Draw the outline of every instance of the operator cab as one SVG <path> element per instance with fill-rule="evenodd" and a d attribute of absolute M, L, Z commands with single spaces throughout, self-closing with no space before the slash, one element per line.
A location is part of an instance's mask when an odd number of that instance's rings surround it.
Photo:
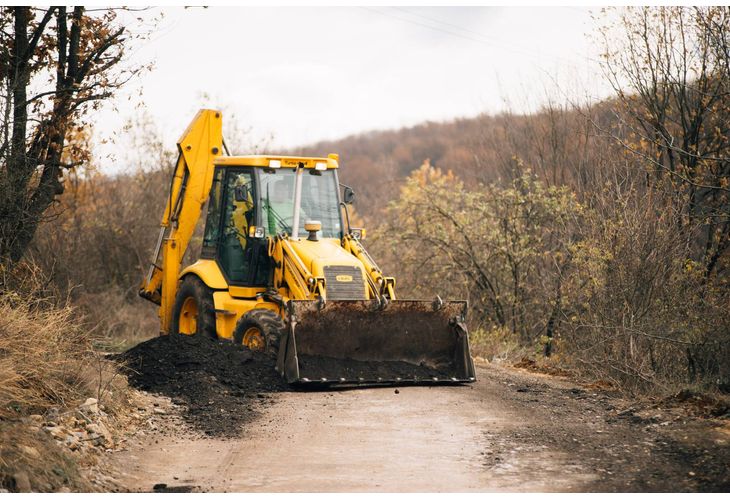
<path fill-rule="evenodd" d="M 338 166 L 337 155 L 330 155 L 326 158 L 307 158 L 271 156 L 216 157 L 214 174 L 209 200 L 201 254 L 201 258 L 216 260 L 229 284 L 253 287 L 266 286 L 270 279 L 272 262 L 268 255 L 267 237 L 287 235 L 295 239 L 308 234 L 305 225 L 308 221 L 318 221 L 322 226 L 316 233 L 316 239 L 343 239 L 343 227 L 337 170 Z M 296 208 L 298 183 L 299 187 L 298 214 Z"/>

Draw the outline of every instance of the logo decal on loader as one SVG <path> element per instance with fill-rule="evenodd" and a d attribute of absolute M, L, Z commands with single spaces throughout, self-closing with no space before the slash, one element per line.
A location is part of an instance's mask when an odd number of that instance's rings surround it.
<path fill-rule="evenodd" d="M 338 275 L 337 274 L 336 279 L 338 282 L 351 282 L 353 281 L 353 277 L 349 275 Z"/>

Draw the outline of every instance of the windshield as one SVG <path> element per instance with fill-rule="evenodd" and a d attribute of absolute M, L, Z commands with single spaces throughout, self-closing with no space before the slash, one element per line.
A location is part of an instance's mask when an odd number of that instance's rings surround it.
<path fill-rule="evenodd" d="M 302 174 L 301 208 L 299 222 L 299 234 L 305 237 L 307 233 L 304 228 L 305 221 L 316 220 L 321 222 L 322 228 L 318 236 L 326 238 L 341 238 L 342 234 L 335 173 L 333 170 L 321 171 L 305 169 Z M 293 222 L 296 169 L 283 169 L 261 171 L 261 192 L 263 225 L 268 235 L 274 235 L 283 232 L 291 235 Z"/>

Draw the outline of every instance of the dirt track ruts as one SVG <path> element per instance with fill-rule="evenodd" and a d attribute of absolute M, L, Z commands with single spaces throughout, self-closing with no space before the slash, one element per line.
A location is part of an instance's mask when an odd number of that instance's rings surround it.
<path fill-rule="evenodd" d="M 662 408 L 634 412 L 625 401 L 555 378 L 491 366 L 478 369 L 478 383 L 466 386 L 380 388 L 318 392 L 282 392 L 271 395 L 251 420 L 242 425 L 237 438 L 207 438 L 179 423 L 165 434 L 148 435 L 132 442 L 127 450 L 116 453 L 113 460 L 121 486 L 132 491 L 150 491 L 161 482 L 174 491 L 485 491 L 730 491 L 730 427 L 727 420 L 696 420 Z"/>

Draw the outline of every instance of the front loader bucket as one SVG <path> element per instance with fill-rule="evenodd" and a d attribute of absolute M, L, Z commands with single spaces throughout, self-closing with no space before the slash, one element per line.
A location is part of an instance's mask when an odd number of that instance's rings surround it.
<path fill-rule="evenodd" d="M 289 327 L 280 345 L 277 369 L 289 383 L 304 384 L 333 384 L 354 385 L 448 383 L 471 382 L 475 381 L 475 372 L 469 349 L 468 336 L 464 322 L 466 301 L 456 301 L 435 303 L 427 301 L 397 300 L 391 302 L 384 308 L 378 308 L 376 301 L 330 301 L 320 308 L 318 301 L 292 301 L 288 303 Z"/>

